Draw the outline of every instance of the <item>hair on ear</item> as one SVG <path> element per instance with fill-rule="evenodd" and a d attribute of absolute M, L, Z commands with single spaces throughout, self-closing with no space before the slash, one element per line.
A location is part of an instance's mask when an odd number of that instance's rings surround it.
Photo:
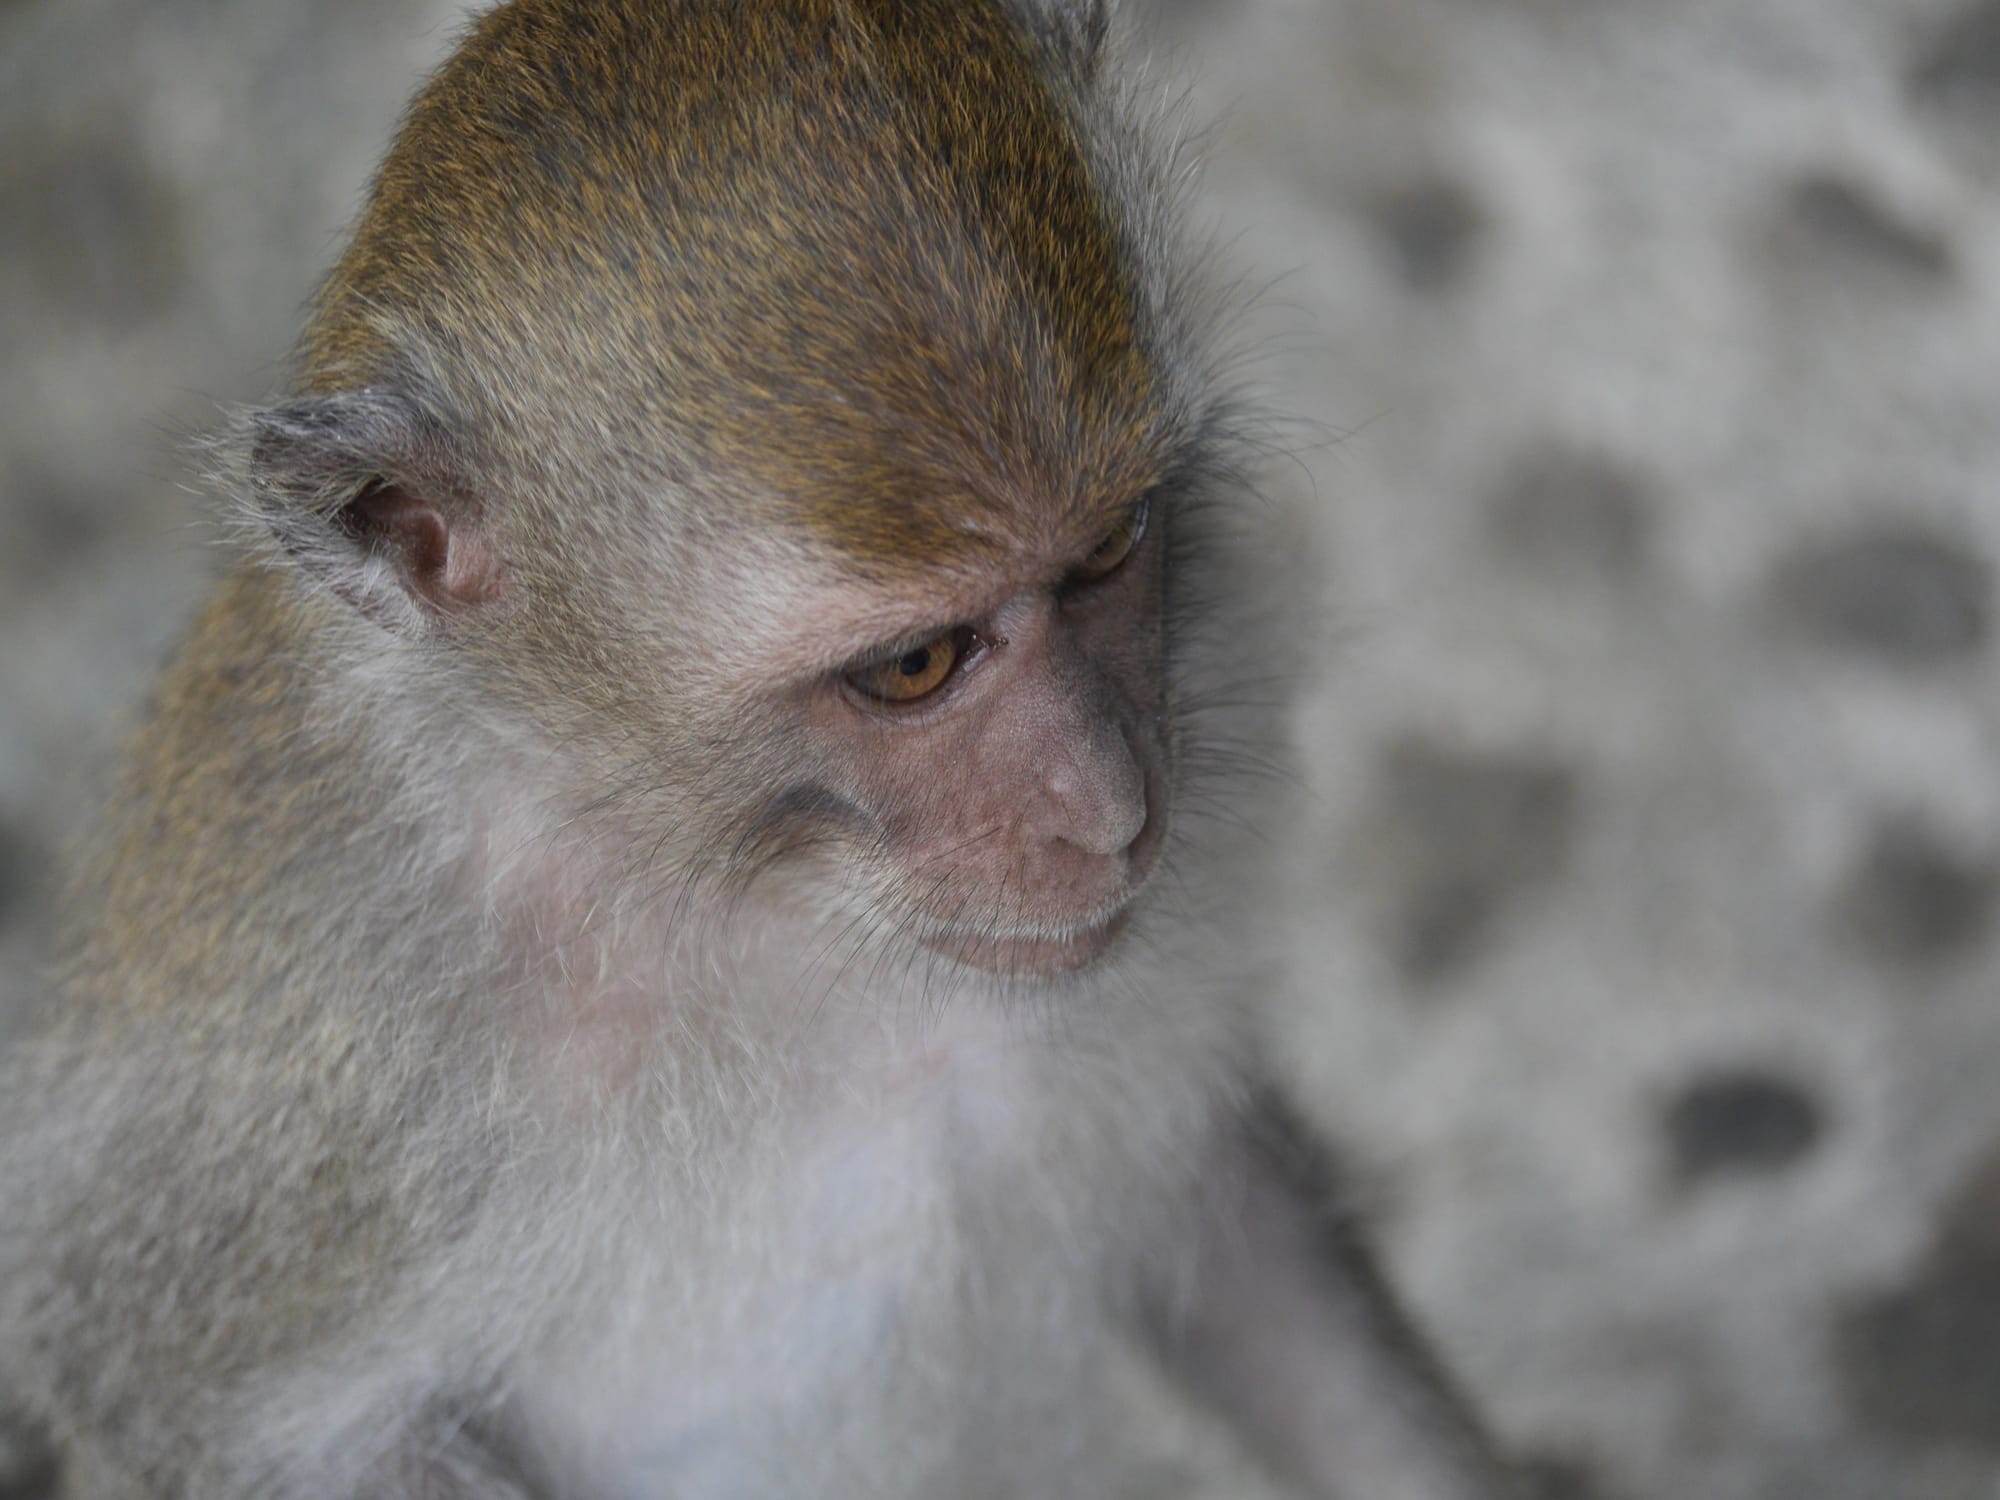
<path fill-rule="evenodd" d="M 233 484 L 266 546 L 385 627 L 406 630 L 426 628 L 438 619 L 498 597 L 501 572 L 451 427 L 426 405 L 393 387 L 368 387 L 292 399 L 242 414 L 221 444 Z"/>

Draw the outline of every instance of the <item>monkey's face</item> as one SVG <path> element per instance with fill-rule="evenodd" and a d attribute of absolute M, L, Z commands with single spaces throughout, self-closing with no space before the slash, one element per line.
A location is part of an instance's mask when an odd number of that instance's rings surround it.
<path fill-rule="evenodd" d="M 1169 807 L 1169 724 L 1160 650 L 1166 516 L 1142 500 L 1081 532 L 1019 550 L 1010 564 L 877 581 L 848 579 L 783 591 L 749 653 L 776 668 L 764 698 L 783 718 L 764 743 L 785 745 L 781 762 L 762 759 L 746 820 L 777 874 L 788 865 L 824 880 L 829 859 L 881 938 L 1008 976 L 1048 974 L 1085 967 L 1112 947 L 1164 844 Z"/>

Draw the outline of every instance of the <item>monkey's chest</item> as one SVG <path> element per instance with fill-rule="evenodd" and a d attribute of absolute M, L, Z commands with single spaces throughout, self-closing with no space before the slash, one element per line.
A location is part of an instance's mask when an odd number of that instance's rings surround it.
<path fill-rule="evenodd" d="M 1088 1202 L 1052 1203 L 990 1120 L 968 1122 L 962 1110 L 944 1106 L 858 1120 L 831 1117 L 739 1195 L 644 1257 L 627 1284 L 610 1291 L 597 1331 L 558 1352 L 526 1390 L 534 1445 L 558 1493 L 625 1500 L 765 1500 L 776 1495 L 853 1496 L 1046 1494 L 1092 1424 L 1084 1416 L 1099 1345 Z"/>

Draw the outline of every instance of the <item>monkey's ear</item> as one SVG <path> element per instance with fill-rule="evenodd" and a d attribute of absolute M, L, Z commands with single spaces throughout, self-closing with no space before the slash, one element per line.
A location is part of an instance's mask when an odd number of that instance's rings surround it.
<path fill-rule="evenodd" d="M 238 488 L 281 552 L 339 595 L 388 628 L 418 631 L 501 596 L 504 572 L 447 425 L 400 392 L 371 388 L 303 398 L 248 413 L 234 445 L 244 472 Z"/>
<path fill-rule="evenodd" d="M 1108 31 L 1110 18 L 1108 0 L 1010 0 L 1015 13 L 1052 59 L 1073 69 L 1078 76 L 1087 78 L 1095 73 Z"/>

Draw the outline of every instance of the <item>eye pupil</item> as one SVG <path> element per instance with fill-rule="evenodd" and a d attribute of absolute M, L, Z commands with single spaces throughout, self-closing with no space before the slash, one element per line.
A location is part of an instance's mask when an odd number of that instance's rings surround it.
<path fill-rule="evenodd" d="M 973 638 L 970 630 L 962 627 L 850 675 L 848 681 L 863 694 L 888 702 L 907 705 L 929 696 L 947 682 Z"/>

